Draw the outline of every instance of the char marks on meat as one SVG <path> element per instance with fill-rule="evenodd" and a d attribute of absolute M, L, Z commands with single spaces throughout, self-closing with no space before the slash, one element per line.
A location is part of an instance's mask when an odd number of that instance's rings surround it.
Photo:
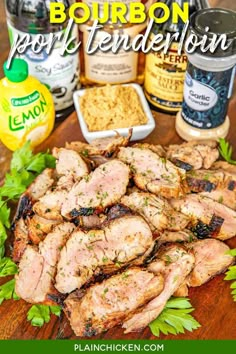
<path fill-rule="evenodd" d="M 214 276 L 223 272 L 233 263 L 234 257 L 228 254 L 228 252 L 230 249 L 226 244 L 218 240 L 214 239 L 207 239 L 203 240 L 198 240 L 186 245 L 186 247 L 192 251 L 195 257 L 195 264 L 193 269 L 187 279 L 188 286 L 194 287 L 199 286 L 205 283 L 210 280 Z"/>
<path fill-rule="evenodd" d="M 48 234 L 44 240 L 40 243 L 38 247 L 28 245 L 25 250 L 19 264 L 19 274 L 15 275 L 16 283 L 15 288 L 17 295 L 26 301 L 32 303 L 41 303 L 47 301 L 48 294 L 53 291 L 53 285 L 56 269 L 56 265 L 60 254 L 60 250 L 66 242 L 69 236 L 74 229 L 74 225 L 70 223 L 62 223 L 54 228 L 52 232 Z"/>
<path fill-rule="evenodd" d="M 65 148 L 53 148 L 53 154 L 56 158 L 56 169 L 44 169 L 21 197 L 14 222 L 13 260 L 19 263 L 19 273 L 15 275 L 17 294 L 29 303 L 41 303 L 50 305 L 56 301 L 62 306 L 74 332 L 79 336 L 92 336 L 122 323 L 126 333 L 142 329 L 159 316 L 171 296 L 187 296 L 189 286 L 200 286 L 219 273 L 224 272 L 235 260 L 228 252 L 229 248 L 221 241 L 236 235 L 236 167 L 216 160 L 219 156 L 216 141 L 198 141 L 164 147 L 141 142 L 127 148 L 131 135 L 131 130 L 128 137 L 116 136 L 111 138 L 94 140 L 91 144 L 76 142 L 67 144 Z"/>
<path fill-rule="evenodd" d="M 50 220 L 55 220 L 62 221 L 63 219 L 62 215 L 61 214 L 61 208 L 63 203 L 66 199 L 68 194 L 66 190 L 54 190 L 56 191 L 49 192 L 39 199 L 39 201 L 34 204 L 33 207 L 33 211 L 37 214 L 43 218 Z"/>
<path fill-rule="evenodd" d="M 27 227 L 23 218 L 20 218 L 19 220 L 15 222 L 14 237 L 13 247 L 12 256 L 14 262 L 19 262 L 19 261 L 23 254 L 27 246 L 29 240 Z"/>
<path fill-rule="evenodd" d="M 85 231 L 79 229 L 73 232 L 60 254 L 60 259 L 58 263 L 57 270 L 56 282 L 55 286 L 58 291 L 62 293 L 68 293 L 82 286 L 91 280 L 95 273 L 104 268 L 110 265 L 110 270 L 113 269 L 119 270 L 119 268 L 130 263 L 130 262 L 143 255 L 148 251 L 152 245 L 152 233 L 147 223 L 139 216 L 124 216 L 124 217 L 112 220 L 100 230 L 93 230 Z"/>
<path fill-rule="evenodd" d="M 189 223 L 189 218 L 179 212 L 174 210 L 166 200 L 159 198 L 151 193 L 139 192 L 134 192 L 129 195 L 125 196 L 121 199 L 121 203 L 122 203 L 134 211 L 143 216 L 150 226 L 153 232 L 157 232 L 166 229 L 176 231 L 184 229 Z"/>
<path fill-rule="evenodd" d="M 219 152 L 217 148 L 217 141 L 192 141 L 178 145 L 171 145 L 168 147 L 166 157 L 178 165 L 184 168 L 184 164 L 186 164 L 186 170 L 190 170 L 190 165 L 195 170 L 203 168 L 208 170 L 212 165 L 219 157 Z M 182 166 L 180 165 L 182 161 Z"/>
<path fill-rule="evenodd" d="M 128 147 L 124 148 L 121 148 L 117 157 L 125 163 L 129 165 L 133 174 L 134 182 L 141 190 L 148 191 L 155 194 L 160 195 L 166 198 L 175 198 L 183 194 L 183 190 L 182 181 L 185 177 L 185 172 L 177 167 L 169 161 L 160 157 L 155 153 L 148 149 L 143 149 L 137 148 Z"/>
<path fill-rule="evenodd" d="M 74 216 L 70 214 L 73 211 L 78 211 L 82 208 L 90 208 L 102 210 L 111 205 L 116 203 L 125 194 L 129 180 L 129 169 L 123 162 L 116 160 L 112 160 L 100 166 L 94 171 L 73 186 L 73 187 L 66 197 L 65 201 L 62 204 L 61 214 L 65 217 L 70 218 Z"/>
<path fill-rule="evenodd" d="M 113 137 L 103 138 L 94 139 L 91 144 L 80 142 L 72 142 L 66 144 L 66 148 L 76 151 L 90 164 L 91 163 L 94 168 L 99 166 L 104 163 L 108 162 L 111 158 L 115 158 L 121 146 L 127 146 L 131 138 L 132 134 L 132 129 L 130 129 L 127 137 L 122 136 L 115 132 L 117 134 Z"/>
<path fill-rule="evenodd" d="M 109 221 L 114 219 L 119 218 L 123 216 L 132 214 L 132 210 L 128 207 L 123 204 L 120 204 L 120 203 L 111 207 L 107 214 L 107 220 L 109 220 Z"/>
<path fill-rule="evenodd" d="M 186 249 L 179 245 L 169 245 L 159 252 L 157 260 L 152 262 L 147 269 L 155 274 L 161 273 L 164 277 L 164 289 L 157 297 L 152 300 L 139 312 L 135 314 L 129 319 L 123 323 L 123 328 L 125 328 L 125 333 L 140 330 L 145 327 L 151 322 L 158 317 L 164 308 L 167 301 L 184 282 L 186 278 L 191 271 L 194 265 L 194 258 L 193 254 L 187 252 Z"/>
<path fill-rule="evenodd" d="M 22 217 L 26 218 L 25 217 L 32 214 L 32 205 L 40 198 L 45 195 L 47 191 L 51 188 L 54 182 L 53 173 L 53 169 L 46 168 L 40 175 L 35 178 L 35 179 L 27 189 L 22 195 L 18 203 L 18 205 L 16 213 L 13 222 L 13 229 L 14 227 L 14 223 Z"/>
<path fill-rule="evenodd" d="M 171 202 L 174 208 L 191 217 L 193 222 L 197 224 L 200 220 L 203 224 L 210 225 L 210 224 L 214 215 L 214 219 L 217 218 L 223 219 L 222 224 L 217 235 L 213 236 L 219 239 L 225 240 L 235 236 L 236 232 L 236 212 L 228 207 L 209 198 L 200 195 L 194 194 L 190 194 L 185 197 L 181 199 L 172 200 Z"/>
<path fill-rule="evenodd" d="M 155 297 L 159 295 L 163 288 L 163 277 L 159 274 L 155 275 L 150 271 L 137 268 L 131 268 L 123 273 L 113 276 L 99 284 L 92 286 L 87 290 L 82 298 L 76 296 L 76 293 L 69 295 L 65 301 L 65 310 L 72 328 L 77 336 L 91 336 L 102 332 L 122 323 L 128 317 L 138 309 Z"/>
<path fill-rule="evenodd" d="M 217 189 L 217 190 L 226 189 L 224 188 L 230 189 L 229 187 L 231 184 L 234 185 L 236 177 L 225 171 L 221 170 L 195 170 L 188 173 L 187 172 L 186 180 L 189 190 L 189 192 L 211 192 Z"/>
<path fill-rule="evenodd" d="M 32 242 L 34 244 L 38 244 L 45 238 L 46 234 L 47 234 L 52 231 L 53 227 L 59 224 L 61 222 L 57 220 L 50 220 L 43 218 L 36 214 L 31 218 L 27 218 L 26 220 L 28 231 L 29 238 Z"/>

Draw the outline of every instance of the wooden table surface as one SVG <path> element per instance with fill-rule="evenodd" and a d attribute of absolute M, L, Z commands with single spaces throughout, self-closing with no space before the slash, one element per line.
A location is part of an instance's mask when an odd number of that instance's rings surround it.
<path fill-rule="evenodd" d="M 206 284 L 198 288 L 192 288 L 189 295 L 192 304 L 195 308 L 194 316 L 201 323 L 202 327 L 192 333 L 187 333 L 176 337 L 171 335 L 159 337 L 165 339 L 236 339 L 236 303 L 234 303 L 230 294 L 230 283 L 223 281 L 223 274 L 215 278 Z M 16 301 L 8 300 L 10 301 L 4 301 L 0 307 L 0 339 L 54 339 L 58 338 L 69 339 L 76 339 L 63 313 L 60 319 L 53 315 L 50 322 L 41 328 L 33 327 L 27 322 L 26 317 L 27 312 L 31 305 L 22 300 Z M 43 150 L 56 146 L 64 146 L 66 141 L 83 140 L 82 134 L 79 126 L 76 114 L 74 112 L 67 120 L 63 122 L 43 144 L 37 150 Z M 175 122 L 175 117 L 154 112 L 156 124 L 155 131 L 145 140 L 150 143 L 167 145 L 170 143 L 178 143 L 182 141 L 175 132 L 174 126 Z M 148 328 L 139 333 L 132 333 L 124 336 L 122 329 L 117 327 L 96 338 L 111 339 L 134 339 L 138 338 L 155 339 L 151 334 Z M 228 139 L 234 147 L 236 152 L 236 97 L 235 93 L 229 107 L 229 115 L 231 122 L 231 128 L 228 137 Z M 0 21 L 1 28 L 0 35 L 0 60 L 0 64 L 6 59 L 8 48 L 4 28 L 5 22 L 2 15 Z M 0 147 L 0 180 L 4 175 L 9 165 L 11 153 L 1 145 Z M 210 4 L 236 9 L 236 2 L 231 0 L 214 1 L 212 0 Z M 236 237 L 227 242 L 232 247 L 236 247 Z M 3 14 L 2 0 L 0 0 L 0 14 Z M 4 279 L 0 279 L 1 284 Z"/>

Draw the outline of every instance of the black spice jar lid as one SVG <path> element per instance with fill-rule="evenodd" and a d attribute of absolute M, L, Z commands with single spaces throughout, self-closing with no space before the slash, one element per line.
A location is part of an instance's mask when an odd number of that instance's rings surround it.
<path fill-rule="evenodd" d="M 195 34 L 198 38 L 198 42 L 205 34 L 207 37 L 207 41 L 205 46 L 210 43 L 215 33 L 218 36 L 224 34 L 226 35 L 228 40 L 229 46 L 226 50 L 222 50 L 221 45 L 218 45 L 216 50 L 212 54 L 209 49 L 206 53 L 201 51 L 199 46 L 196 51 L 201 54 L 209 56 L 226 57 L 236 54 L 236 12 L 231 10 L 220 8 L 206 8 L 208 9 L 203 9 L 196 12 L 190 17 L 190 34 Z M 206 31 L 206 27 L 210 27 L 208 31 Z"/>

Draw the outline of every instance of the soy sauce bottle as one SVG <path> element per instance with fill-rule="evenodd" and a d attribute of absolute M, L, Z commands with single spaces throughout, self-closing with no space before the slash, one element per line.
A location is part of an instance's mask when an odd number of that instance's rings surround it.
<path fill-rule="evenodd" d="M 48 87 L 53 96 L 57 119 L 64 119 L 74 110 L 73 101 L 73 93 L 79 86 L 79 57 L 78 52 L 71 54 L 60 55 L 62 41 L 58 41 L 48 56 L 44 48 L 39 54 L 34 53 L 30 48 L 25 53 L 20 55 L 28 64 L 29 68 L 29 74 L 35 77 Z M 49 9 L 50 3 L 55 1 L 47 0 L 5 0 L 5 4 L 6 10 L 9 35 L 11 44 L 13 42 L 15 34 L 22 36 L 29 33 L 33 39 L 37 34 L 42 34 L 46 40 L 50 33 L 59 34 L 65 32 L 68 22 L 66 21 L 61 24 L 51 24 L 49 20 Z M 60 3 L 64 4 L 67 11 L 74 0 L 61 0 Z M 77 26 L 74 26 L 72 35 L 78 39 L 78 31 Z"/>
<path fill-rule="evenodd" d="M 162 51 L 156 52 L 152 51 L 146 55 L 146 59 L 144 85 L 144 92 L 150 104 L 151 108 L 166 113 L 173 114 L 179 111 L 182 107 L 183 95 L 184 80 L 187 67 L 187 56 L 184 52 L 178 54 L 179 41 L 173 41 L 166 54 Z M 162 33 L 166 39 L 167 33 L 174 34 L 178 32 L 180 37 L 185 25 L 180 18 L 177 24 L 172 23 L 172 17 L 173 3 L 177 3 L 182 9 L 184 3 L 189 3 L 189 17 L 195 12 L 200 9 L 208 6 L 207 0 L 168 0 L 164 2 L 167 4 L 170 10 L 170 18 L 165 23 L 161 24 L 154 23 L 152 29 L 150 40 L 158 33 Z M 163 17 L 162 9 L 156 15 L 156 17 Z"/>

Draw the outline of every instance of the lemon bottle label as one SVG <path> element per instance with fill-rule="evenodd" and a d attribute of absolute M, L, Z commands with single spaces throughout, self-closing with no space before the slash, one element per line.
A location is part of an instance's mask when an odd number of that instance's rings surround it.
<path fill-rule="evenodd" d="M 26 141 L 30 141 L 32 147 L 36 146 L 43 142 L 49 135 L 53 129 L 55 118 L 55 110 L 52 96 L 46 86 L 42 84 L 35 78 L 31 76 L 28 76 L 28 65 L 23 59 L 13 59 L 11 67 L 7 69 L 7 62 L 4 63 L 4 72 L 6 76 L 0 81 L 0 91 L 2 94 L 0 97 L 0 139 L 9 149 L 13 151 L 22 146 Z"/>

